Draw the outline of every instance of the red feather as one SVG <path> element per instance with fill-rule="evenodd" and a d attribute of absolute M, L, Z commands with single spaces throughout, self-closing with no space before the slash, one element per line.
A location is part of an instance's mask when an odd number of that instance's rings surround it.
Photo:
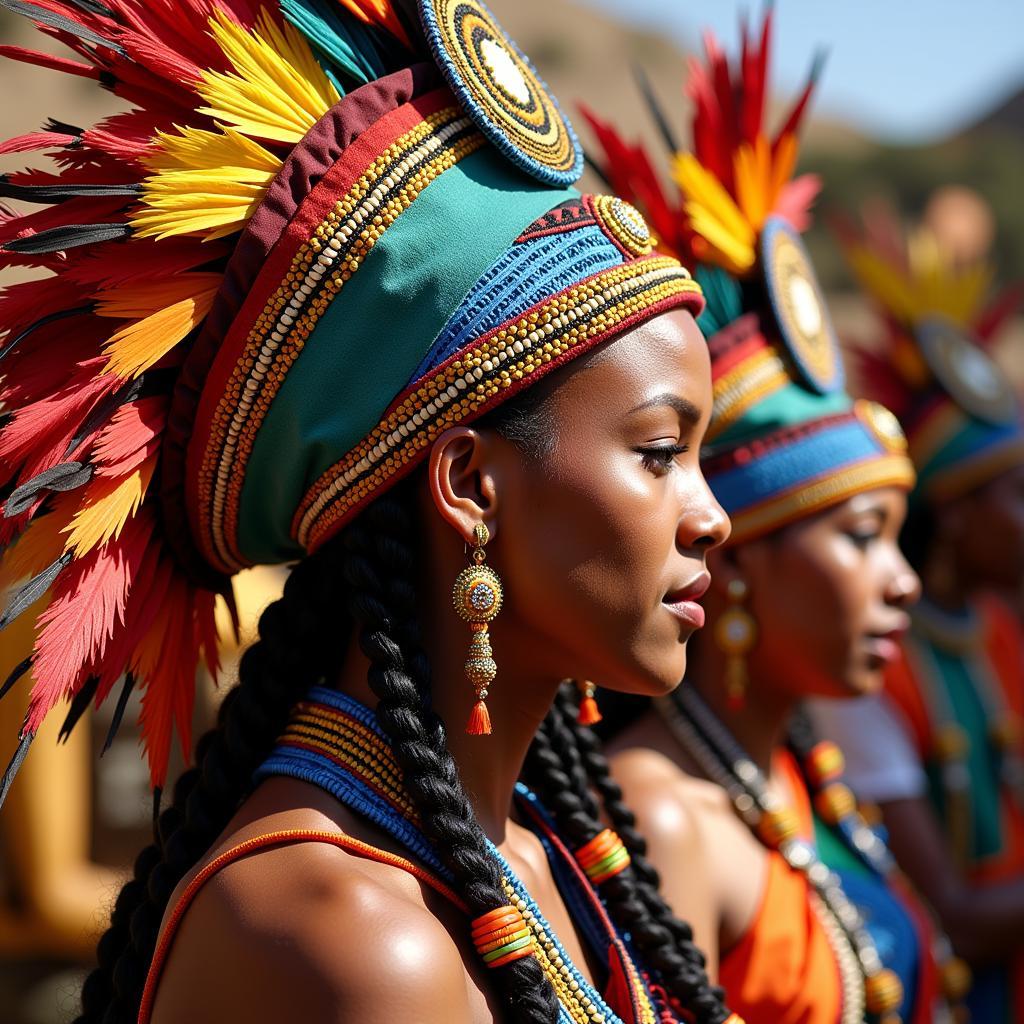
<path fill-rule="evenodd" d="M 168 402 L 163 395 L 121 405 L 110 420 L 98 434 L 92 450 L 98 474 L 105 476 L 122 476 L 130 472 L 158 450 L 162 433 L 166 425 Z"/>
<path fill-rule="evenodd" d="M 27 152 L 51 148 L 63 147 L 81 142 L 80 136 L 52 131 L 37 131 L 12 138 L 0 144 L 0 155 L 6 155 L 14 153 Z"/>
<path fill-rule="evenodd" d="M 0 45 L 0 57 L 6 57 L 21 62 L 65 73 L 95 80 L 100 80 L 100 69 L 95 66 L 64 57 L 60 57 L 19 46 L 7 45 Z"/>
<path fill-rule="evenodd" d="M 26 727 L 35 732 L 47 713 L 59 700 L 73 697 L 75 683 L 81 675 L 81 666 L 100 661 L 118 622 L 123 623 L 126 596 L 142 560 L 148 535 L 148 524 L 128 519 L 120 536 L 76 559 L 57 579 L 50 604 L 40 617 L 33 672 L 36 682 L 31 695 Z"/>

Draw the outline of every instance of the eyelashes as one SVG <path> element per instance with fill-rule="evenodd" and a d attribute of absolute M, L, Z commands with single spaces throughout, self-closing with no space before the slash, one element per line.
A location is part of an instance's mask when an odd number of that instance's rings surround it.
<path fill-rule="evenodd" d="M 671 470 L 677 458 L 681 455 L 687 453 L 690 449 L 689 444 L 678 444 L 674 445 L 662 445 L 636 449 L 640 455 L 645 469 L 656 474 L 661 475 Z"/>

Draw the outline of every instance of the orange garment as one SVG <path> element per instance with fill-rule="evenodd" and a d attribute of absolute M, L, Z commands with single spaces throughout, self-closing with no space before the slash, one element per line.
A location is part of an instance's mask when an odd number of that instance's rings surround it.
<path fill-rule="evenodd" d="M 772 851 L 760 908 L 744 938 L 721 957 L 718 981 L 725 987 L 730 1008 L 750 1022 L 771 1022 L 775 1024 L 836 1024 L 840 1017 L 842 998 L 838 966 L 822 925 L 810 904 L 810 887 L 804 875 L 791 869 L 779 853 Z M 813 841 L 813 818 L 809 798 L 794 760 L 785 752 L 777 752 L 773 766 L 777 777 L 784 778 L 793 798 L 793 809 L 798 817 L 801 836 Z"/>

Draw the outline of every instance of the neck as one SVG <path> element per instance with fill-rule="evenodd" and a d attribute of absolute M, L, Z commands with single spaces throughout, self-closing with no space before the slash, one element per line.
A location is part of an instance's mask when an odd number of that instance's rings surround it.
<path fill-rule="evenodd" d="M 724 681 L 726 675 L 724 656 L 712 643 L 700 643 L 696 651 L 691 650 L 691 668 L 687 674 L 688 683 L 693 686 L 765 776 L 770 778 L 773 752 L 785 743 L 786 729 L 797 702 L 770 678 L 766 666 L 759 665 L 755 657 L 750 660 L 749 668 L 751 679 L 741 708 L 730 707 Z"/>

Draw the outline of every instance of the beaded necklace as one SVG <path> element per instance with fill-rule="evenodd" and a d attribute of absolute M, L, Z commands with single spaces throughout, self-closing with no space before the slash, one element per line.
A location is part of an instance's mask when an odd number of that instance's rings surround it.
<path fill-rule="evenodd" d="M 255 782 L 280 774 L 317 785 L 391 836 L 420 861 L 450 882 L 451 876 L 422 831 L 420 817 L 403 785 L 401 772 L 389 743 L 372 710 L 343 693 L 315 686 L 298 706 L 273 752 L 255 773 Z M 537 799 L 521 783 L 517 787 L 517 804 L 545 848 L 557 879 L 571 887 L 563 894 L 574 910 L 573 919 L 593 950 L 603 957 L 615 957 L 628 986 L 635 1024 L 657 1024 L 651 996 L 591 887 L 586 875 L 539 815 Z M 488 846 L 501 868 L 505 893 L 529 929 L 528 944 L 559 998 L 561 1024 L 622 1024 L 622 1020 L 574 964 L 526 888 L 498 849 L 488 841 Z"/>
<path fill-rule="evenodd" d="M 770 791 L 763 774 L 693 688 L 683 684 L 669 697 L 658 699 L 654 705 L 676 740 L 694 757 L 709 777 L 727 792 L 739 816 L 762 842 L 780 855 L 791 869 L 805 876 L 809 885 L 809 902 L 821 924 L 838 966 L 842 995 L 840 1024 L 862 1024 L 867 1013 L 883 1024 L 900 1024 L 901 1018 L 896 1011 L 902 1000 L 902 984 L 896 974 L 885 967 L 859 911 L 846 895 L 837 874 L 821 861 L 813 844 L 800 836 L 795 813 Z"/>
<path fill-rule="evenodd" d="M 832 741 L 819 741 L 808 751 L 802 753 L 791 743 L 791 748 L 797 760 L 819 819 L 842 840 L 847 849 L 872 873 L 893 889 L 911 887 L 882 837 L 868 822 L 858 807 L 856 797 L 844 780 L 845 761 L 841 749 Z M 966 1009 L 963 1002 L 971 985 L 971 972 L 966 963 L 954 954 L 948 938 L 931 918 L 932 956 L 939 969 L 943 999 L 932 1010 L 932 1024 L 941 1024 L 963 1019 Z"/>

